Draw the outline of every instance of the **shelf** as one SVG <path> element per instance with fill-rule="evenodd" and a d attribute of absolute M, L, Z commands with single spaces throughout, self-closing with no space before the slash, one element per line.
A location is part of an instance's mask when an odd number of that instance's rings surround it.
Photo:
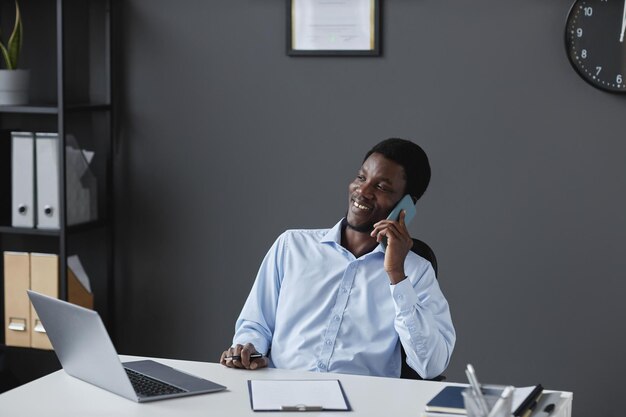
<path fill-rule="evenodd" d="M 0 113 L 25 114 L 59 114 L 59 108 L 53 104 L 49 104 L 47 105 L 34 105 L 12 106 L 0 106 Z M 65 106 L 64 111 L 69 112 L 96 111 L 107 111 L 111 110 L 111 105 L 104 103 L 96 103 L 92 104 L 86 103 L 81 104 L 74 104 Z"/>
<path fill-rule="evenodd" d="M 24 105 L 22 106 L 0 106 L 0 113 L 19 113 L 42 114 L 58 114 L 58 108 L 53 105 Z"/>
<path fill-rule="evenodd" d="M 0 343 L 0 350 L 10 350 L 24 352 L 43 352 L 44 354 L 47 352 L 53 352 L 53 350 L 44 349 L 40 349 L 31 347 L 11 346 L 7 345 L 3 343 Z"/>
<path fill-rule="evenodd" d="M 0 129 L 3 136 L 0 144 L 5 145 L 0 152 L 0 191 L 3 197 L 0 206 L 0 252 L 46 253 L 58 255 L 57 298 L 68 299 L 68 258 L 73 254 L 79 255 L 99 296 L 97 303 L 103 321 L 111 326 L 115 322 L 114 289 L 114 225 L 111 221 L 114 214 L 112 197 L 114 181 L 113 102 L 111 52 L 113 40 L 111 0 L 43 0 L 19 5 L 24 17 L 28 16 L 30 24 L 25 26 L 24 34 L 32 48 L 26 48 L 24 59 L 31 69 L 31 86 L 28 104 L 0 106 Z M 12 198 L 12 139 L 9 134 L 14 131 L 41 132 L 58 132 L 56 158 L 59 175 L 56 179 L 59 211 L 62 227 L 55 229 L 12 227 L 10 209 Z M 74 141 L 82 149 L 89 149 L 96 154 L 90 167 L 100 192 L 97 206 L 101 219 L 69 226 L 68 200 L 73 201 L 68 194 L 67 170 L 74 157 L 66 151 L 67 146 L 74 146 Z M 0 362 L 23 383 L 61 368 L 53 351 L 4 345 L 4 331 L 0 330 Z M 0 297 L 0 322 L 3 322 L 4 299 Z M 3 259 L 0 253 L 0 274 Z M 113 328 L 108 331 L 114 337 Z M 33 154 L 38 153 L 34 145 Z M 37 169 L 33 158 L 33 169 Z"/>
<path fill-rule="evenodd" d="M 41 236 L 60 236 L 60 230 L 52 230 L 29 228 L 23 228 L 7 226 L 0 226 L 0 234 L 30 235 Z"/>
<path fill-rule="evenodd" d="M 4 389 L 17 387 L 17 386 L 34 380 L 61 369 L 60 363 L 56 354 L 53 350 L 45 350 L 26 347 L 17 347 L 0 344 L 0 355 L 4 360 L 4 377 L 10 376 L 4 385 Z"/>
<path fill-rule="evenodd" d="M 59 229 L 47 229 L 25 228 L 6 226 L 0 226 L 0 234 L 30 235 L 41 236 L 60 236 L 61 232 Z M 71 233 L 76 232 L 81 232 L 107 226 L 106 220 L 98 220 L 94 221 L 68 226 L 67 231 Z"/>

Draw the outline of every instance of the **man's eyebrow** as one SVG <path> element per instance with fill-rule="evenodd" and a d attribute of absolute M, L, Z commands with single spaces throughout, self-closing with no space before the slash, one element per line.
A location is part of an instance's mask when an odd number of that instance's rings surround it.
<path fill-rule="evenodd" d="M 390 184 L 388 185 L 393 185 L 393 181 L 390 179 L 386 177 L 381 177 L 377 178 L 374 178 L 379 182 L 384 182 Z"/>
<path fill-rule="evenodd" d="M 385 177 L 380 177 L 382 178 L 377 178 L 379 182 L 386 182 L 393 185 L 393 181 L 389 178 Z M 367 174 L 367 170 L 363 167 L 360 167 L 358 171 L 359 174 Z"/>

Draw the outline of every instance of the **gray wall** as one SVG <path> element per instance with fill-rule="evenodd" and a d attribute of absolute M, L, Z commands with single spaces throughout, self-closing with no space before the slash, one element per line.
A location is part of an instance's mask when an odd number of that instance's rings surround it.
<path fill-rule="evenodd" d="M 575 391 L 574 416 L 618 416 L 626 350 L 624 285 L 626 226 L 626 177 L 624 128 L 626 97 L 599 92 L 581 80 L 568 63 L 563 46 L 564 19 L 573 0 L 391 0 L 383 2 L 383 56 L 376 58 L 293 58 L 285 55 L 285 0 L 239 0 L 205 1 L 129 0 L 121 3 L 115 32 L 119 42 L 119 140 L 116 158 L 117 200 L 117 342 L 120 352 L 213 361 L 229 345 L 236 319 L 265 251 L 284 228 L 330 227 L 346 212 L 347 188 L 367 148 L 383 138 L 397 136 L 415 139 L 429 154 L 434 173 L 430 188 L 418 205 L 419 217 L 411 226 L 412 233 L 430 243 L 439 257 L 441 285 L 450 303 L 459 339 L 447 374 L 450 381 L 464 381 L 463 367 L 471 361 L 485 382 L 528 385 L 540 382 L 549 388 Z"/>

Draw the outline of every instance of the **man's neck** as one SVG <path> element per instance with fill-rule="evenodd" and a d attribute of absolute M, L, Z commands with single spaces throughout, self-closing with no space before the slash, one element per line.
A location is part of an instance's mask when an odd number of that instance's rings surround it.
<path fill-rule="evenodd" d="M 341 239 L 341 245 L 350 252 L 357 258 L 374 250 L 378 243 L 376 240 L 367 233 L 360 232 L 353 229 L 344 224 L 342 228 Z"/>

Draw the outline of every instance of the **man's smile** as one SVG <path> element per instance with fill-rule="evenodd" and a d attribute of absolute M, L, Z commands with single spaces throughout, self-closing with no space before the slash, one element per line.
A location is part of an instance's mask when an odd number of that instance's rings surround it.
<path fill-rule="evenodd" d="M 371 211 L 372 209 L 372 208 L 358 202 L 354 200 L 353 201 L 353 206 L 361 210 L 367 211 Z"/>

